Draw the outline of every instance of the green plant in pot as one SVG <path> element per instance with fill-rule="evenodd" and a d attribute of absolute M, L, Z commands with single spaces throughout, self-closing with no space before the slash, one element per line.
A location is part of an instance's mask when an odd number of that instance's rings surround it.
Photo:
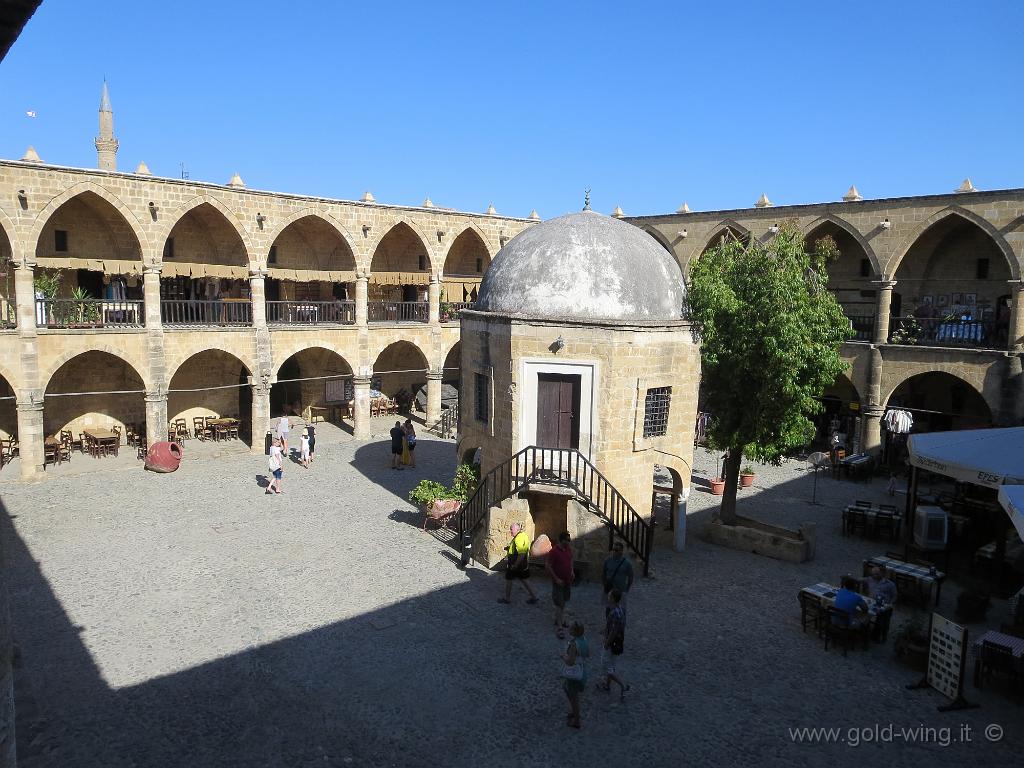
<path fill-rule="evenodd" d="M 893 648 L 896 656 L 904 661 L 914 668 L 922 670 L 926 669 L 930 641 L 928 621 L 924 614 L 914 612 L 893 634 Z"/>
<path fill-rule="evenodd" d="M 82 325 L 93 325 L 99 320 L 99 313 L 98 308 L 88 290 L 80 286 L 75 286 L 71 292 L 71 297 L 74 302 L 73 313 L 69 321 Z"/>
<path fill-rule="evenodd" d="M 423 479 L 413 488 L 409 495 L 409 500 L 425 509 L 429 509 L 436 501 L 451 498 L 450 490 L 441 483 L 427 479 Z"/>
<path fill-rule="evenodd" d="M 755 478 L 755 469 L 749 464 L 743 467 L 740 474 L 740 483 L 741 487 L 749 487 L 752 485 Z"/>

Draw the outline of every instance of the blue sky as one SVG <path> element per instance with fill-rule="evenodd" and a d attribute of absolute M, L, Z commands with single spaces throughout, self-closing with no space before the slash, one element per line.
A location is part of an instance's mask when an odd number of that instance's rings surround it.
<path fill-rule="evenodd" d="M 237 170 L 249 187 L 353 199 L 369 188 L 380 202 L 417 205 L 429 194 L 436 204 L 481 212 L 492 201 L 500 213 L 524 216 L 534 207 L 546 218 L 579 208 L 588 186 L 596 209 L 638 215 L 673 211 L 685 200 L 696 210 L 751 206 L 763 190 L 777 204 L 836 200 L 854 183 L 867 198 L 949 192 L 969 175 L 980 189 L 1024 187 L 1024 101 L 1022 97 L 1024 2 L 1007 2 L 713 3 L 470 3 L 182 1 L 170 3 L 78 0 L 45 0 L 0 67 L 0 157 L 18 158 L 31 143 L 48 163 L 92 167 L 101 78 L 109 80 L 123 171 L 144 159 L 156 175 L 179 176 L 182 161 L 194 179 L 223 183 Z"/>

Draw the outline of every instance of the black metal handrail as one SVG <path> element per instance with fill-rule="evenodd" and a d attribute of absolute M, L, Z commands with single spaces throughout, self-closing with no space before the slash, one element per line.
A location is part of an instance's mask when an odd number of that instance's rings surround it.
<path fill-rule="evenodd" d="M 145 321 L 143 300 L 65 299 L 36 299 L 36 326 L 44 328 L 90 328 L 114 326 L 119 327 L 142 327 Z"/>
<path fill-rule="evenodd" d="M 252 304 L 247 300 L 171 300 L 163 299 L 161 303 L 162 323 L 167 326 L 248 326 L 252 325 Z"/>
<path fill-rule="evenodd" d="M 368 322 L 415 322 L 426 323 L 429 319 L 429 306 L 428 302 L 369 301 L 367 306 Z"/>
<path fill-rule="evenodd" d="M 350 325 L 355 323 L 355 301 L 299 301 L 266 301 L 266 316 L 268 324 L 299 325 L 340 324 Z"/>
<path fill-rule="evenodd" d="M 475 301 L 469 302 L 443 302 L 440 306 L 440 322 L 449 322 L 458 320 L 460 312 L 465 309 L 474 309 L 476 305 Z"/>
<path fill-rule="evenodd" d="M 962 319 L 958 317 L 941 318 L 898 317 L 890 318 L 890 343 L 896 344 L 947 347 L 960 347 L 1002 349 L 1007 345 L 1009 328 L 1007 321 Z"/>
<path fill-rule="evenodd" d="M 846 315 L 855 334 L 849 341 L 870 342 L 874 341 L 875 319 L 875 315 Z"/>
<path fill-rule="evenodd" d="M 457 410 L 453 408 L 445 408 L 441 410 L 440 417 L 435 428 L 438 436 L 444 439 L 450 439 L 455 431 L 456 427 L 456 416 Z"/>
<path fill-rule="evenodd" d="M 608 523 L 610 539 L 617 534 L 644 562 L 644 576 L 649 573 L 653 529 L 650 523 L 642 517 L 604 476 L 577 449 L 557 449 L 529 446 L 521 450 L 482 477 L 474 494 L 461 509 L 458 515 L 458 535 L 462 548 L 462 561 L 465 566 L 469 559 L 469 543 L 466 539 L 482 521 L 489 508 L 518 493 L 531 483 L 567 488 L 572 490 L 600 517 Z"/>

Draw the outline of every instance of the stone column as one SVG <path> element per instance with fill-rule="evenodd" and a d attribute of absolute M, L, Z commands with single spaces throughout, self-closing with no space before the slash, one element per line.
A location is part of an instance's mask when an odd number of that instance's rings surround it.
<path fill-rule="evenodd" d="M 876 347 L 872 347 L 870 354 L 868 376 L 867 402 L 863 405 L 861 431 L 861 451 L 871 454 L 877 454 L 881 447 L 880 420 L 884 411 L 883 404 L 881 400 L 881 378 L 883 362 L 880 350 Z"/>
<path fill-rule="evenodd" d="M 357 326 L 366 326 L 368 315 L 368 287 L 369 277 L 368 273 L 357 273 L 355 289 L 355 322 Z"/>
<path fill-rule="evenodd" d="M 42 394 L 36 391 L 28 394 L 28 399 L 17 401 L 17 416 L 21 479 L 33 479 L 38 477 L 43 470 L 44 456 L 44 426 Z"/>
<path fill-rule="evenodd" d="M 36 316 L 34 278 L 34 263 L 24 260 L 15 267 L 15 294 L 17 323 L 19 330 L 23 333 L 29 333 L 34 336 L 36 332 Z"/>
<path fill-rule="evenodd" d="M 439 321 L 440 309 L 440 279 L 439 275 L 431 275 L 428 287 L 428 322 L 436 325 Z"/>
<path fill-rule="evenodd" d="M 251 454 L 263 454 L 265 450 L 265 441 L 266 433 L 271 426 L 270 405 L 270 392 L 272 384 L 271 376 L 263 376 L 258 379 L 249 378 L 252 389 L 251 428 Z"/>
<path fill-rule="evenodd" d="M 146 393 L 144 398 L 146 413 L 146 440 L 147 446 L 152 446 L 155 442 L 167 441 L 168 431 L 168 397 L 165 390 L 155 390 Z"/>
<path fill-rule="evenodd" d="M 874 344 L 886 344 L 889 340 L 889 324 L 891 308 L 892 292 L 896 282 L 892 280 L 881 280 L 879 286 L 875 324 Z"/>
<path fill-rule="evenodd" d="M 354 407 L 353 430 L 355 439 L 367 439 L 370 435 L 370 392 L 371 376 L 355 376 L 353 380 L 354 390 Z"/>
<path fill-rule="evenodd" d="M 1009 351 L 1019 351 L 1024 350 L 1024 281 L 1010 281 L 1011 287 L 1011 312 L 1009 320 L 1008 347 Z"/>
<path fill-rule="evenodd" d="M 427 398 L 425 420 L 427 426 L 431 427 L 440 420 L 441 410 L 442 388 L 443 370 L 428 371 L 426 375 Z"/>
<path fill-rule="evenodd" d="M 148 329 L 157 329 L 162 328 L 162 319 L 160 289 L 160 277 L 162 269 L 162 265 L 149 265 L 144 268 L 143 277 L 145 324 Z"/>
<path fill-rule="evenodd" d="M 252 309 L 252 316 L 253 326 L 257 328 L 262 328 L 267 326 L 266 313 L 265 284 L 266 272 L 258 270 L 251 270 L 249 279 L 250 285 L 250 297 Z"/>

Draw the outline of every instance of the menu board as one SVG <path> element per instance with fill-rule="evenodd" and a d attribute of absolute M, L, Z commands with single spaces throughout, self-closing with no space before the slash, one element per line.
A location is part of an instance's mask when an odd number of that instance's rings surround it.
<path fill-rule="evenodd" d="M 353 399 L 354 394 L 353 381 L 349 378 L 327 379 L 325 383 L 325 402 L 330 403 L 346 403 Z"/>
<path fill-rule="evenodd" d="M 960 696 L 963 683 L 964 664 L 967 647 L 967 632 L 965 628 L 933 612 L 932 618 L 928 665 L 926 678 L 929 685 L 949 698 L 955 700 Z"/>

